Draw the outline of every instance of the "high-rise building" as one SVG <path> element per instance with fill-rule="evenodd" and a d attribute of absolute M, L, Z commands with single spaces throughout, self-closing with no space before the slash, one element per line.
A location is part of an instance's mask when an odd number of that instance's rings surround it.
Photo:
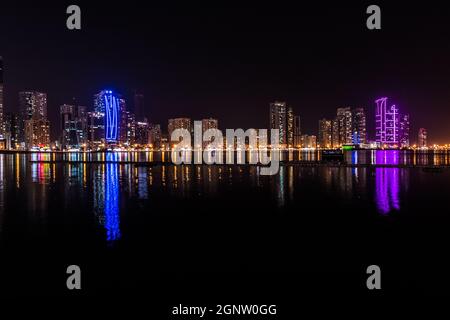
<path fill-rule="evenodd" d="M 287 143 L 288 147 L 293 147 L 294 145 L 294 127 L 295 129 L 294 120 L 294 115 L 293 108 L 289 106 L 287 109 L 287 129 L 286 133 L 287 137 Z"/>
<path fill-rule="evenodd" d="M 4 108 L 3 89 L 4 91 L 3 84 L 3 60 L 1 56 L 0 57 L 0 137 L 2 137 L 4 135 L 6 130 L 5 125 L 4 112 Z"/>
<path fill-rule="evenodd" d="M 50 148 L 50 124 L 48 120 L 44 118 L 40 118 L 38 119 L 33 119 L 25 120 L 24 124 L 25 126 L 25 145 L 26 149 L 41 148 Z"/>
<path fill-rule="evenodd" d="M 44 93 L 33 91 L 28 91 L 24 92 L 19 92 L 19 106 L 21 119 L 20 123 L 19 138 L 19 142 L 24 144 L 26 149 L 30 149 L 36 147 L 44 148 L 45 147 L 49 147 L 50 140 L 49 133 L 49 127 L 50 125 L 47 119 L 47 95 Z"/>
<path fill-rule="evenodd" d="M 192 128 L 191 119 L 189 118 L 175 118 L 173 119 L 169 119 L 168 122 L 168 128 L 169 140 L 171 140 L 172 132 L 177 129 L 185 129 L 189 131 L 190 134 L 192 132 Z"/>
<path fill-rule="evenodd" d="M 270 104 L 270 129 L 275 129 L 279 130 L 279 144 L 282 146 L 286 146 L 288 142 L 288 132 L 287 134 L 288 126 L 288 122 L 287 107 L 285 102 L 276 101 L 276 102 Z"/>
<path fill-rule="evenodd" d="M 19 106 L 23 120 L 38 119 L 47 118 L 47 97 L 46 93 L 44 93 L 33 91 L 29 91 L 25 92 L 19 92 Z"/>
<path fill-rule="evenodd" d="M 418 147 L 421 148 L 426 148 L 427 146 L 427 130 L 425 128 L 421 128 L 419 129 L 418 138 Z"/>
<path fill-rule="evenodd" d="M 135 143 L 136 129 L 136 121 L 134 113 L 128 112 L 126 112 L 126 118 L 127 116 L 126 125 L 126 144 L 131 145 Z"/>
<path fill-rule="evenodd" d="M 332 120 L 323 119 L 319 121 L 319 128 L 318 145 L 323 149 L 332 147 Z"/>
<path fill-rule="evenodd" d="M 9 113 L 5 114 L 4 118 L 5 126 L 5 134 L 7 141 L 7 149 L 19 149 L 19 145 L 20 143 L 19 139 L 20 135 L 20 118 L 17 114 Z"/>
<path fill-rule="evenodd" d="M 104 113 L 95 111 L 93 112 L 87 112 L 87 138 L 90 148 L 90 149 L 97 150 L 105 141 L 105 122 L 104 117 L 105 119 Z"/>
<path fill-rule="evenodd" d="M 352 143 L 357 145 L 364 144 L 368 141 L 367 140 L 366 117 L 364 108 L 356 108 L 352 110 Z"/>
<path fill-rule="evenodd" d="M 209 118 L 207 119 L 203 119 L 202 122 L 202 137 L 207 130 L 212 129 L 218 129 L 218 121 L 217 119 Z M 203 141 L 203 148 L 204 148 L 210 144 L 210 141 Z"/>
<path fill-rule="evenodd" d="M 353 144 L 353 119 L 352 112 L 350 107 L 346 107 L 344 108 L 338 108 L 336 118 L 332 122 L 331 127 L 332 125 L 332 145 L 334 148 L 338 148 L 345 144 Z"/>
<path fill-rule="evenodd" d="M 339 141 L 340 145 L 348 144 L 352 144 L 353 143 L 352 136 L 353 132 L 352 131 L 353 127 L 352 120 L 352 114 L 351 109 L 350 107 L 347 107 L 343 108 L 338 108 L 337 111 L 337 119 L 339 126 Z"/>
<path fill-rule="evenodd" d="M 82 145 L 86 143 L 88 133 L 87 128 L 86 109 L 84 106 L 80 106 L 64 104 L 65 105 L 60 106 L 60 121 L 61 139 L 61 143 L 62 149 L 80 148 Z"/>
<path fill-rule="evenodd" d="M 409 114 L 405 114 L 401 116 L 400 123 L 400 146 L 403 147 L 409 147 L 410 145 L 410 118 Z"/>
<path fill-rule="evenodd" d="M 332 146 L 333 148 L 337 148 L 341 147 L 339 131 L 339 122 L 337 118 L 333 120 L 332 121 Z"/>
<path fill-rule="evenodd" d="M 158 149 L 161 147 L 162 136 L 161 131 L 161 126 L 158 124 L 150 124 L 150 134 L 149 141 L 153 148 Z"/>
<path fill-rule="evenodd" d="M 398 108 L 394 105 L 388 107 L 388 98 L 384 97 L 376 100 L 376 141 L 383 146 L 385 145 L 390 146 L 398 146 L 400 141 L 400 116 Z"/>
<path fill-rule="evenodd" d="M 75 105 L 69 105 L 65 104 L 60 106 L 60 119 L 61 141 L 61 145 L 64 150 L 67 147 L 77 145 L 76 129 L 75 110 Z"/>
<path fill-rule="evenodd" d="M 103 90 L 94 96 L 94 111 L 98 114 L 104 114 L 104 125 L 105 139 L 107 143 L 116 143 L 120 142 L 120 127 L 121 111 L 125 109 L 125 100 L 111 90 Z"/>
<path fill-rule="evenodd" d="M 148 145 L 150 142 L 149 137 L 150 139 L 150 130 L 149 123 L 147 122 L 142 122 L 138 121 L 136 122 L 135 133 L 135 143 L 140 145 L 143 146 Z"/>
<path fill-rule="evenodd" d="M 118 117 L 119 115 L 118 124 L 118 141 L 121 144 L 125 145 L 129 145 L 130 142 L 128 138 L 128 122 L 130 113 L 127 109 L 126 103 L 124 98 L 119 98 L 119 110 Z"/>

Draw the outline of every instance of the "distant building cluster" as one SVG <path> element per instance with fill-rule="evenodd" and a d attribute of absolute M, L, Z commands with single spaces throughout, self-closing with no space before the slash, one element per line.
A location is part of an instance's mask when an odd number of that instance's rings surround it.
<path fill-rule="evenodd" d="M 410 118 L 409 114 L 401 113 L 398 107 L 394 105 L 389 106 L 388 99 L 386 97 L 375 100 L 375 122 L 376 132 L 374 141 L 369 141 L 368 134 L 366 113 L 364 107 L 345 107 L 337 108 L 336 115 L 333 119 L 320 119 L 318 123 L 318 136 L 301 133 L 300 117 L 294 114 L 293 109 L 287 106 L 286 102 L 275 102 L 270 104 L 270 129 L 279 129 L 280 141 L 280 145 L 289 148 L 303 148 L 336 149 L 345 147 L 354 148 L 407 148 L 412 147 L 427 148 L 427 134 L 426 129 L 421 128 L 419 132 L 418 145 L 412 146 L 410 140 Z"/>
<path fill-rule="evenodd" d="M 367 127 L 365 109 L 361 107 L 359 108 L 343 107 L 337 109 L 336 116 L 334 119 L 330 120 L 325 119 L 319 120 L 319 139 L 318 144 L 320 148 L 339 148 L 345 145 L 355 145 L 362 146 L 367 144 Z"/>
<path fill-rule="evenodd" d="M 302 134 L 301 129 L 300 116 L 294 114 L 293 109 L 284 102 L 277 101 L 270 104 L 270 129 L 279 129 L 279 142 L 280 146 L 288 148 L 339 148 L 347 144 L 363 145 L 367 143 L 367 139 L 366 118 L 364 108 L 358 108 L 352 109 L 348 107 L 344 108 L 338 108 L 336 117 L 332 120 L 324 119 L 319 120 L 318 136 L 306 134 Z"/>
<path fill-rule="evenodd" d="M 74 101 L 69 104 L 64 104 L 59 107 L 59 138 L 55 143 L 50 143 L 50 124 L 47 118 L 47 94 L 35 91 L 19 92 L 19 99 L 20 112 L 16 114 L 8 114 L 4 122 L 6 126 L 1 138 L 4 142 L 3 149 L 14 150 L 51 150 L 74 151 L 121 150 L 132 150 L 149 149 L 153 150 L 170 149 L 170 136 L 175 129 L 186 129 L 193 133 L 192 119 L 188 118 L 176 118 L 168 120 L 168 136 L 162 133 L 161 125 L 150 123 L 147 119 L 144 109 L 144 95 L 136 93 L 134 99 L 136 113 L 130 112 L 127 108 L 126 100 L 120 95 L 110 90 L 103 90 L 93 96 L 93 110 L 88 112 L 86 107 L 79 105 Z M 218 129 L 218 120 L 211 118 L 201 120 L 203 132 L 210 129 Z"/>
<path fill-rule="evenodd" d="M 35 91 L 23 91 L 18 94 L 19 112 L 4 114 L 3 85 L 3 61 L 0 56 L 0 149 L 15 150 L 65 150 L 69 151 L 126 150 L 150 149 L 155 150 L 168 150 L 174 146 L 170 139 L 175 129 L 185 129 L 193 134 L 194 130 L 192 119 L 185 117 L 169 119 L 167 125 L 167 135 L 163 134 L 161 125 L 148 122 L 143 94 L 135 92 L 133 97 L 134 107 L 133 112 L 129 111 L 125 98 L 112 90 L 102 90 L 93 96 L 92 111 L 74 101 L 59 106 L 59 135 L 57 141 L 50 142 L 50 123 L 47 117 L 47 93 Z M 365 108 L 342 107 L 337 109 L 335 118 L 329 119 L 324 118 L 318 121 L 318 135 L 313 135 L 302 132 L 301 119 L 286 102 L 278 101 L 270 103 L 269 129 L 279 130 L 278 144 L 281 148 L 332 149 L 349 147 L 368 148 L 410 148 L 410 115 L 403 112 L 394 104 L 390 104 L 386 96 L 375 101 L 375 141 L 369 141 Z M 201 121 L 203 134 L 209 129 L 219 129 L 219 120 L 212 118 L 206 118 Z M 421 128 L 418 135 L 418 148 L 427 148 L 427 129 Z M 202 142 L 195 146 L 206 148 L 209 142 Z"/>

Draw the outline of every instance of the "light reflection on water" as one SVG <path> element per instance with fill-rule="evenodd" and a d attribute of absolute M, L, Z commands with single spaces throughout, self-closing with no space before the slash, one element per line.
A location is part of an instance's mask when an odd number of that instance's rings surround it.
<path fill-rule="evenodd" d="M 261 194 L 261 202 L 281 208 L 295 207 L 312 200 L 305 196 L 305 190 L 314 190 L 313 201 L 320 201 L 321 197 L 332 197 L 341 202 L 362 201 L 369 208 L 373 208 L 384 215 L 401 210 L 410 187 L 410 173 L 417 169 L 386 167 L 375 168 L 319 166 L 305 167 L 288 164 L 281 166 L 279 174 L 271 177 L 259 175 L 258 166 L 222 166 L 192 165 L 174 166 L 169 164 L 150 167 L 136 166 L 131 163 L 112 163 L 126 160 L 147 161 L 151 159 L 162 159 L 163 155 L 145 152 L 140 153 L 57 154 L 0 154 L 0 231 L 2 227 L 5 203 L 9 200 L 8 194 L 15 190 L 25 194 L 26 210 L 30 211 L 30 216 L 44 218 L 50 204 L 54 199 L 48 194 L 51 190 L 53 196 L 64 197 L 67 207 L 81 205 L 71 202 L 72 195 L 77 194 L 83 202 L 83 209 L 94 214 L 98 223 L 105 231 L 105 236 L 108 241 L 114 241 L 121 238 L 120 216 L 125 214 L 127 201 L 141 201 L 145 207 L 150 203 L 159 201 L 159 195 L 164 195 L 165 201 L 215 198 L 221 201 L 222 193 L 237 190 L 245 196 L 245 192 L 257 192 Z M 447 163 L 448 155 L 425 154 L 421 153 L 413 157 L 408 153 L 400 151 L 377 151 L 357 152 L 346 153 L 346 160 L 355 164 L 367 163 L 395 165 L 409 163 L 413 164 L 434 162 L 439 163 Z M 57 160 L 61 157 L 75 161 L 103 160 L 107 163 L 87 163 L 31 162 L 27 160 L 42 161 Z M 315 152 L 308 155 L 287 155 L 296 159 L 301 158 L 307 160 L 315 159 Z M 414 171 L 419 175 L 421 171 Z"/>
<path fill-rule="evenodd" d="M 120 229 L 119 222 L 120 224 L 119 211 L 119 186 L 118 165 L 107 163 L 106 166 L 105 198 L 104 211 L 105 218 L 104 225 L 106 229 L 106 233 L 107 241 L 114 241 L 120 239 Z"/>

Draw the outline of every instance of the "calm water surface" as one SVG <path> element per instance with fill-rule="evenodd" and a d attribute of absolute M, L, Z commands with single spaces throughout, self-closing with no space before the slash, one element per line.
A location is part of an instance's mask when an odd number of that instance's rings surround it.
<path fill-rule="evenodd" d="M 363 266 L 377 263 L 389 270 L 386 277 L 394 289 L 439 290 L 441 281 L 439 273 L 449 266 L 443 253 L 449 243 L 448 228 L 450 209 L 450 170 L 445 169 L 441 172 L 426 172 L 419 168 L 307 167 L 291 164 L 282 165 L 277 176 L 260 176 L 257 166 L 228 166 L 160 165 L 152 167 L 136 166 L 132 163 L 94 163 L 32 162 L 38 160 L 52 160 L 167 161 L 167 155 L 146 153 L 118 154 L 0 154 L 0 241 L 3 255 L 0 280 L 4 291 L 16 293 L 35 293 L 44 288 L 50 293 L 64 291 L 65 266 L 78 263 L 87 270 L 87 292 L 109 289 L 137 289 L 143 284 L 142 273 L 147 274 L 156 287 L 165 287 L 160 282 L 165 277 L 169 284 L 174 274 L 225 273 L 253 274 L 260 272 L 292 273 L 327 272 L 328 268 L 353 275 L 356 288 Z M 395 151 L 362 151 L 346 153 L 346 161 L 350 163 L 407 164 L 449 164 L 448 154 L 410 153 Z M 293 154 L 294 160 L 317 160 L 317 154 Z M 31 264 L 43 276 L 37 277 L 27 276 Z M 305 278 L 295 276 L 289 281 L 305 283 Z M 183 281 L 192 281 L 188 276 L 182 276 Z"/>

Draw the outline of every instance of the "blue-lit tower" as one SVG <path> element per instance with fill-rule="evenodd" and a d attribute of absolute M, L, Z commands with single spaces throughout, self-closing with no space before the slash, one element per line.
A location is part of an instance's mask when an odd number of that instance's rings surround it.
<path fill-rule="evenodd" d="M 94 106 L 95 112 L 99 113 L 104 115 L 105 141 L 110 143 L 114 143 L 118 142 L 119 136 L 118 132 L 119 132 L 120 106 L 120 100 L 119 96 L 110 90 L 104 90 L 94 96 Z"/>

